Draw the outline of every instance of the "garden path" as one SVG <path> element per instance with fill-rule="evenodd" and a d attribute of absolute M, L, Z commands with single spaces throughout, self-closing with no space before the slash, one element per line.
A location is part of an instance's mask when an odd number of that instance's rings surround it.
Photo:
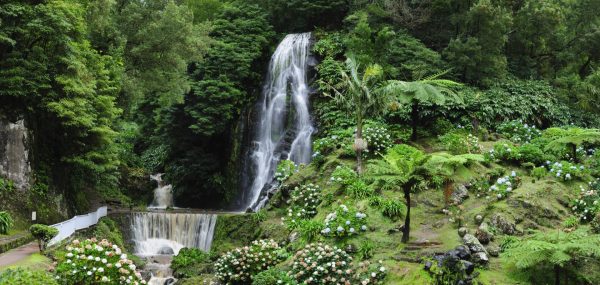
<path fill-rule="evenodd" d="M 36 242 L 32 242 L 17 248 L 8 251 L 0 256 L 0 270 L 4 268 L 15 264 L 40 251 Z"/>

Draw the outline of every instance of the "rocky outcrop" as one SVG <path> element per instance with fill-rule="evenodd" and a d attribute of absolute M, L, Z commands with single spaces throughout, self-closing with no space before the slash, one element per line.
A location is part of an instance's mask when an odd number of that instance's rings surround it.
<path fill-rule="evenodd" d="M 461 185 L 456 186 L 450 197 L 451 202 L 456 205 L 460 205 L 463 201 L 469 197 L 468 189 L 465 185 L 459 184 Z"/>
<path fill-rule="evenodd" d="M 27 147 L 28 141 L 28 132 L 24 120 L 20 120 L 14 123 L 0 119 L 0 176 L 12 180 L 16 188 L 20 190 L 24 190 L 29 188 L 31 181 L 31 167 L 29 161 L 29 152 Z"/>
<path fill-rule="evenodd" d="M 491 225 L 501 232 L 502 234 L 511 235 L 515 235 L 520 233 L 517 229 L 515 223 L 514 223 L 510 221 L 506 218 L 499 214 L 495 214 L 491 219 L 490 221 Z"/>

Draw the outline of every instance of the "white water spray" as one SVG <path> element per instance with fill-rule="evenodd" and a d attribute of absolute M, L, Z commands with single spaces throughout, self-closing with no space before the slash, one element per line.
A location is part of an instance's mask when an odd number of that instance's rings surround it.
<path fill-rule="evenodd" d="M 254 175 L 247 201 L 247 206 L 257 209 L 263 205 L 265 201 L 258 201 L 262 190 L 267 184 L 271 183 L 278 163 L 282 159 L 289 159 L 298 164 L 308 164 L 311 159 L 311 136 L 314 129 L 310 118 L 309 107 L 309 88 L 307 82 L 308 61 L 310 53 L 311 33 L 288 34 L 277 48 L 271 59 L 268 75 L 263 92 L 263 100 L 259 110 L 260 119 L 257 125 L 258 130 L 251 159 L 254 171 Z M 285 153 L 285 140 L 287 131 L 294 135 L 289 149 L 289 153 Z M 288 113 L 294 115 L 293 122 L 288 126 Z M 288 94 L 291 98 L 292 106 L 288 106 Z"/>
<path fill-rule="evenodd" d="M 198 248 L 208 252 L 211 246 L 217 215 L 213 214 L 170 213 L 157 213 L 148 212 L 144 213 L 134 213 L 132 217 L 132 239 L 135 245 L 135 251 L 136 255 L 144 256 L 165 255 L 177 255 L 180 250 L 185 247 L 190 248 Z"/>
<path fill-rule="evenodd" d="M 150 179 L 157 182 L 157 187 L 154 191 L 154 199 L 152 203 L 149 208 L 156 209 L 165 209 L 168 207 L 173 207 L 172 185 L 165 185 L 162 179 L 162 173 L 158 174 L 152 175 L 151 174 Z"/>

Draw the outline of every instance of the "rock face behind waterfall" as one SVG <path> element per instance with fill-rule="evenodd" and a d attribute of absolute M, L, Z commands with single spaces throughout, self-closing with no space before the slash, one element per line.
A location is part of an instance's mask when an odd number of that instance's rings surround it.
<path fill-rule="evenodd" d="M 309 164 L 312 154 L 312 146 L 311 137 L 314 130 L 311 116 L 309 99 L 310 91 L 309 72 L 316 61 L 310 54 L 311 38 L 311 33 L 288 34 L 278 46 L 271 59 L 261 99 L 256 104 L 254 125 L 250 126 L 252 139 L 248 148 L 248 154 L 242 176 L 242 184 L 243 192 L 238 202 L 238 210 L 250 209 L 255 210 L 261 208 L 268 198 L 268 193 L 272 188 L 274 174 L 279 161 L 287 159 L 291 160 L 298 164 Z"/>
<path fill-rule="evenodd" d="M 14 123 L 0 119 L 0 176 L 12 180 L 17 188 L 21 190 L 27 189 L 30 185 L 31 181 L 31 168 L 29 162 L 29 153 L 27 148 L 28 138 L 28 132 L 24 120 L 20 120 Z"/>

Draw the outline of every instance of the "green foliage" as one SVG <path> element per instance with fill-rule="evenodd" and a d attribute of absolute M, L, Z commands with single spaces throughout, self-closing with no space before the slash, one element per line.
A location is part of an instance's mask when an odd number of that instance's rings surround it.
<path fill-rule="evenodd" d="M 333 237 L 339 240 L 345 240 L 367 230 L 368 228 L 366 219 L 367 215 L 359 211 L 352 209 L 345 205 L 340 205 L 335 211 L 327 215 L 324 221 L 324 228 L 320 233 L 327 237 Z"/>
<path fill-rule="evenodd" d="M 562 226 L 566 228 L 576 228 L 579 224 L 579 220 L 577 217 L 571 216 L 570 216 L 562 222 Z"/>
<path fill-rule="evenodd" d="M 44 271 L 34 271 L 26 269 L 20 268 L 14 269 L 7 269 L 0 272 L 0 285 L 26 284 L 31 285 L 59 285 L 53 276 Z"/>
<path fill-rule="evenodd" d="M 596 144 L 600 143 L 600 130 L 594 129 L 587 129 L 575 128 L 563 129 L 554 128 L 544 131 L 546 132 L 550 132 L 554 134 L 554 138 L 550 140 L 546 147 L 546 151 L 553 151 L 558 152 L 568 148 L 570 152 L 569 156 L 577 162 L 579 158 L 577 154 L 577 147 L 585 143 L 588 144 Z"/>
<path fill-rule="evenodd" d="M 15 190 L 15 186 L 13 181 L 9 179 L 5 179 L 0 177 L 0 193 L 5 192 L 5 193 L 8 192 L 9 193 L 14 191 Z"/>
<path fill-rule="evenodd" d="M 580 192 L 578 198 L 574 199 L 571 204 L 572 209 L 575 214 L 579 219 L 583 223 L 591 222 L 596 216 L 600 211 L 600 196 L 598 192 L 600 189 L 600 180 L 595 180 L 594 182 L 590 182 L 589 186 L 586 188 L 580 185 Z"/>
<path fill-rule="evenodd" d="M 515 171 L 512 171 L 510 175 L 502 177 L 497 179 L 494 184 L 490 187 L 488 191 L 490 195 L 495 196 L 499 200 L 507 198 L 511 194 L 513 190 L 520 186 L 521 182 L 521 178 L 517 174 Z"/>
<path fill-rule="evenodd" d="M 596 234 L 600 234 L 600 214 L 596 214 L 596 215 L 593 219 L 590 224 L 592 233 Z"/>
<path fill-rule="evenodd" d="M 581 179 L 585 177 L 586 171 L 584 167 L 579 165 L 574 164 L 564 161 L 556 162 L 550 165 L 549 164 L 550 169 L 549 171 L 552 176 L 556 178 L 564 181 L 568 181 L 574 179 Z"/>
<path fill-rule="evenodd" d="M 44 250 L 46 244 L 59 233 L 57 229 L 53 227 L 41 224 L 35 224 L 31 226 L 30 226 L 29 230 L 33 237 L 38 240 L 38 244 L 41 252 Z"/>
<path fill-rule="evenodd" d="M 259 223 L 264 222 L 267 218 L 267 214 L 266 210 L 262 209 L 259 209 L 261 210 L 255 212 L 252 214 L 252 218 L 254 221 L 254 222 L 258 224 Z"/>
<path fill-rule="evenodd" d="M 383 189 L 398 190 L 403 184 L 416 184 L 422 180 L 422 174 L 424 174 L 425 169 L 422 167 L 429 158 L 426 154 L 416 148 L 403 144 L 390 148 L 382 160 L 376 160 L 371 162 L 369 176 L 374 179 L 377 185 Z"/>
<path fill-rule="evenodd" d="M 336 183 L 340 184 L 344 186 L 348 186 L 352 184 L 357 180 L 358 180 L 358 176 L 356 172 L 350 168 L 346 166 L 340 166 L 338 165 L 332 173 L 330 180 L 332 183 Z"/>
<path fill-rule="evenodd" d="M 271 240 L 260 240 L 253 241 L 251 245 L 236 249 L 223 254 L 215 264 L 215 271 L 218 278 L 226 284 L 249 284 L 255 275 L 276 265 L 284 259 L 283 251 L 275 241 Z M 260 259 L 254 257 L 257 255 L 263 257 Z"/>
<path fill-rule="evenodd" d="M 284 220 L 288 227 L 292 229 L 296 228 L 301 220 L 307 219 L 311 218 L 317 214 L 317 208 L 321 202 L 321 190 L 319 186 L 311 183 L 302 185 L 299 187 L 295 187 L 291 194 L 290 198 L 287 202 L 289 205 L 287 217 Z"/>
<path fill-rule="evenodd" d="M 277 167 L 275 174 L 275 179 L 276 179 L 281 183 L 282 183 L 289 178 L 296 170 L 297 172 L 297 167 L 294 163 L 294 162 L 288 159 L 289 160 L 284 160 L 280 161 Z"/>
<path fill-rule="evenodd" d="M 533 269 L 552 270 L 558 272 L 556 278 L 561 272 L 571 277 L 577 276 L 581 266 L 585 266 L 585 262 L 579 263 L 588 258 L 598 258 L 600 255 L 600 236 L 596 235 L 589 235 L 586 228 L 583 227 L 571 232 L 553 231 L 546 233 L 542 232 L 538 232 L 526 238 L 524 238 L 506 251 L 506 255 L 513 264 L 519 269 Z"/>
<path fill-rule="evenodd" d="M 294 285 L 298 284 L 295 279 L 288 275 L 288 273 L 278 268 L 271 268 L 261 272 L 254 276 L 252 281 L 252 285 L 278 285 L 282 284 L 289 285 Z"/>
<path fill-rule="evenodd" d="M 496 143 L 490 151 L 484 154 L 485 160 L 489 162 L 500 162 L 498 161 L 507 162 L 517 162 L 521 160 L 521 156 L 519 152 L 519 148 L 511 144 L 507 143 Z"/>
<path fill-rule="evenodd" d="M 176 256 L 174 256 L 170 266 L 174 273 L 174 276 L 178 278 L 189 278 L 205 273 L 210 273 L 212 269 L 210 258 L 209 254 L 199 249 L 193 248 L 182 248 Z"/>
<path fill-rule="evenodd" d="M 395 220 L 399 218 L 405 214 L 406 210 L 406 205 L 400 201 L 395 199 L 382 199 L 382 200 L 379 207 L 380 207 L 383 215 L 393 220 Z"/>
<path fill-rule="evenodd" d="M 8 232 L 12 227 L 14 223 L 13 219 L 9 213 L 4 211 L 0 211 L 0 234 L 8 234 Z"/>
<path fill-rule="evenodd" d="M 113 220 L 109 218 L 105 217 L 100 219 L 100 220 L 96 225 L 94 231 L 94 236 L 98 239 L 106 239 L 112 241 L 116 245 L 122 248 L 124 248 L 125 245 L 122 233 L 120 232 L 119 225 Z"/>
<path fill-rule="evenodd" d="M 309 244 L 295 254 L 293 258 L 293 263 L 290 275 L 301 284 L 328 284 L 332 285 L 336 284 L 341 280 L 350 280 L 351 276 L 351 270 L 352 257 L 343 250 L 326 244 L 317 243 L 315 244 Z M 327 270 L 318 271 L 312 270 L 314 261 L 316 266 L 322 267 Z"/>
<path fill-rule="evenodd" d="M 314 220 L 300 220 L 297 224 L 296 228 L 299 233 L 301 238 L 308 243 L 313 242 L 319 237 L 321 232 L 325 226 L 322 222 Z"/>
<path fill-rule="evenodd" d="M 542 166 L 538 167 L 534 167 L 531 172 L 531 175 L 535 178 L 539 180 L 547 176 L 548 174 L 548 172 L 546 168 Z"/>
<path fill-rule="evenodd" d="M 360 179 L 355 179 L 357 180 L 352 181 L 346 188 L 345 192 L 349 194 L 349 196 L 350 196 L 356 199 L 363 199 L 368 198 L 375 194 L 375 193 L 374 189 L 365 183 L 364 180 Z"/>
<path fill-rule="evenodd" d="M 358 247 L 357 255 L 361 260 L 365 260 L 369 259 L 373 256 L 375 248 L 375 244 L 369 240 L 364 240 L 366 241 L 361 242 L 359 246 Z"/>
<path fill-rule="evenodd" d="M 479 144 L 479 139 L 471 134 L 459 131 L 453 131 L 439 137 L 440 141 L 445 147 L 447 150 L 453 154 L 477 153 L 481 153 L 481 147 Z"/>

